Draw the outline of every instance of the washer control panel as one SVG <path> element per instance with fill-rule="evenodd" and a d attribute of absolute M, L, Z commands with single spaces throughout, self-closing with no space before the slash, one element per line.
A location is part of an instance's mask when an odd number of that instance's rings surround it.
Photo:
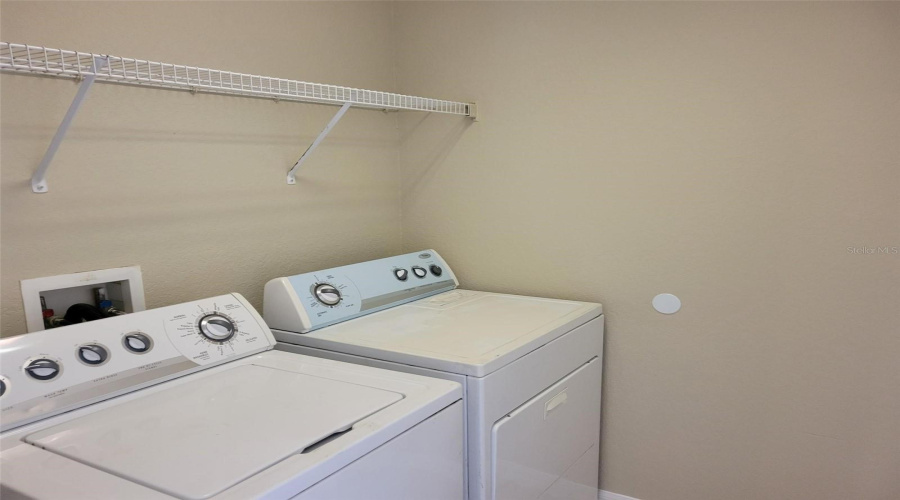
<path fill-rule="evenodd" d="M 238 293 L 3 339 L 0 346 L 0 423 L 5 430 L 191 372 L 270 349 L 276 344 L 271 333 L 256 311 Z"/>
<path fill-rule="evenodd" d="M 335 268 L 271 280 L 265 287 L 264 316 L 270 327 L 281 330 L 302 333 L 457 288 L 458 282 L 446 262 L 433 249 Z"/>

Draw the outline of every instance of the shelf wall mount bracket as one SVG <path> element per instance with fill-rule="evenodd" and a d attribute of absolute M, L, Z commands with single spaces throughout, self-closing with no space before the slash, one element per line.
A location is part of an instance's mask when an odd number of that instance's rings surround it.
<path fill-rule="evenodd" d="M 327 136 L 333 128 L 341 119 L 353 103 L 346 101 L 322 131 L 292 167 L 287 174 L 287 184 L 292 185 L 296 184 L 296 179 L 295 175 L 298 169 L 311 154 Z"/>
<path fill-rule="evenodd" d="M 94 82 L 98 73 L 108 64 L 109 56 L 93 56 L 90 73 L 84 75 L 74 98 L 47 149 L 38 167 L 31 178 L 32 191 L 39 194 L 48 192 L 49 187 L 45 178 L 50 165 L 68 130 L 74 118 L 84 101 L 90 88 Z"/>

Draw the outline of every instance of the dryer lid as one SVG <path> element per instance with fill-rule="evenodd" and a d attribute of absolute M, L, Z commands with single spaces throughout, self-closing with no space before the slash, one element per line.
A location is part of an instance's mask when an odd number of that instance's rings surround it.
<path fill-rule="evenodd" d="M 290 456 L 335 433 L 349 429 L 357 422 L 402 399 L 402 395 L 394 392 L 256 365 L 242 365 L 185 383 L 172 382 L 173 386 L 29 435 L 25 441 L 63 456 L 177 497 L 199 499 L 215 495 Z"/>

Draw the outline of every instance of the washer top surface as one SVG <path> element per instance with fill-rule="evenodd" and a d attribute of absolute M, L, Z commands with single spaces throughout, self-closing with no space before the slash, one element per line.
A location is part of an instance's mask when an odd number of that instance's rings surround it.
<path fill-rule="evenodd" d="M 0 396 L 0 464 L 3 494 L 32 498 L 113 498 L 146 499 L 171 498 L 236 500 L 264 497 L 288 498 L 306 489 L 380 447 L 463 397 L 459 383 L 272 350 L 276 341 L 262 319 L 240 294 L 231 294 L 0 340 L 0 381 L 4 382 Z"/>
<path fill-rule="evenodd" d="M 178 497 L 198 499 L 214 495 L 329 436 L 348 429 L 355 423 L 404 398 L 398 393 L 271 367 L 248 364 L 230 368 L 212 377 L 206 377 L 173 387 L 27 435 L 24 441 L 82 463 Z"/>
<path fill-rule="evenodd" d="M 481 377 L 490 373 L 601 314 L 601 308 L 598 304 L 499 294 L 457 289 L 304 334 L 274 331 L 277 340 L 456 373 Z"/>

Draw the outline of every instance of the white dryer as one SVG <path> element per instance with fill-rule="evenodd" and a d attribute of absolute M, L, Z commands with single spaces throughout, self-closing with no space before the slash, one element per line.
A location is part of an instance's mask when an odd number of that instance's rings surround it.
<path fill-rule="evenodd" d="M 0 495 L 4 499 L 155 499 L 172 498 L 199 499 L 295 498 L 302 499 L 460 499 L 463 495 L 462 390 L 457 383 L 272 350 L 276 340 L 255 310 L 238 293 L 72 326 L 0 340 L 2 431 L 0 435 Z"/>
<path fill-rule="evenodd" d="M 596 500 L 598 492 L 599 446 L 603 334 L 603 314 L 599 304 L 509 295 L 457 289 L 458 281 L 446 262 L 432 250 L 272 280 L 265 287 L 264 316 L 279 343 L 278 349 L 456 381 L 464 385 L 466 410 L 467 495 L 470 500 L 499 499 L 519 500 L 534 499 Z"/>

